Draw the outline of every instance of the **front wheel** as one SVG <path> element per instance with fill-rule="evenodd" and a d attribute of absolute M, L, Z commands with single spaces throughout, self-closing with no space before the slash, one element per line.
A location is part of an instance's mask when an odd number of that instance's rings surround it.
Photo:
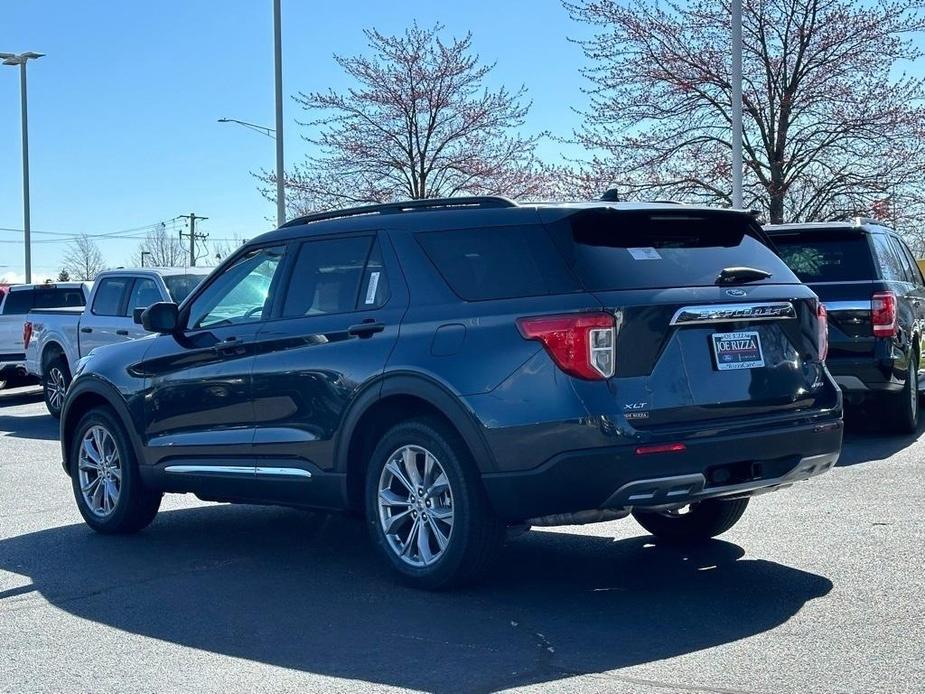
<path fill-rule="evenodd" d="M 505 527 L 495 516 L 489 504 L 476 467 L 465 445 L 455 431 L 440 419 L 422 418 L 398 424 L 384 435 L 374 451 L 367 470 L 366 489 L 366 515 L 373 542 L 392 568 L 410 585 L 428 589 L 441 589 L 473 581 L 484 573 L 491 564 L 504 540 Z"/>
<path fill-rule="evenodd" d="M 133 449 L 122 424 L 109 408 L 101 407 L 91 410 L 81 419 L 70 442 L 70 462 L 73 492 L 80 512 L 87 524 L 96 531 L 107 534 L 121 534 L 138 532 L 152 522 L 160 506 L 162 494 L 148 489 L 141 482 Z"/>
<path fill-rule="evenodd" d="M 66 362 L 62 356 L 51 361 L 43 371 L 42 382 L 44 398 L 47 410 L 54 418 L 60 418 L 65 396 L 71 380 L 70 372 Z"/>
<path fill-rule="evenodd" d="M 680 543 L 692 543 L 704 541 L 728 531 L 742 516 L 749 502 L 749 497 L 730 500 L 710 499 L 675 510 L 645 510 L 637 509 L 632 512 L 635 519 L 643 528 L 660 539 Z"/>

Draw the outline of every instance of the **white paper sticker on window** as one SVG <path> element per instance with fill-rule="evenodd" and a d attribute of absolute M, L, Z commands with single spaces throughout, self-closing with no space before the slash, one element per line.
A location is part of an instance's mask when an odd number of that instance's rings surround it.
<path fill-rule="evenodd" d="M 365 300 L 365 304 L 374 304 L 380 275 L 380 272 L 371 272 L 369 281 Z"/>
<path fill-rule="evenodd" d="M 631 255 L 635 260 L 660 260 L 661 257 L 654 247 L 640 247 L 638 248 L 629 248 L 627 249 Z"/>

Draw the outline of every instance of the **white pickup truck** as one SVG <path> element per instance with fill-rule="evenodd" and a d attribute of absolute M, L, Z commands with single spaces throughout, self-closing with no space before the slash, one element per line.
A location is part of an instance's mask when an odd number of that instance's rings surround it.
<path fill-rule="evenodd" d="M 70 282 L 53 283 L 12 285 L 5 296 L 0 296 L 0 389 L 9 382 L 24 381 L 28 379 L 25 368 L 25 351 L 23 341 L 24 325 L 28 312 L 36 308 L 75 307 L 82 309 L 90 292 L 90 283 Z"/>
<path fill-rule="evenodd" d="M 135 311 L 163 301 L 181 302 L 205 277 L 211 269 L 194 268 L 147 268 L 110 270 L 97 275 L 85 309 L 40 309 L 30 311 L 23 329 L 27 371 L 42 381 L 47 410 L 55 417 L 59 417 L 64 398 L 79 359 L 87 355 L 95 348 L 139 338 L 147 334 L 134 318 Z"/>

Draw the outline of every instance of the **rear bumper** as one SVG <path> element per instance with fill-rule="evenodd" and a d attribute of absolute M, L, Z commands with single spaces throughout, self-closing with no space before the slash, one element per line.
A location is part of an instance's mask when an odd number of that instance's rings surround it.
<path fill-rule="evenodd" d="M 747 496 L 776 490 L 827 471 L 836 463 L 841 448 L 843 425 L 841 419 L 829 419 L 808 424 L 783 426 L 752 433 L 698 438 L 685 441 L 686 449 L 682 452 L 635 455 L 636 443 L 596 449 L 572 451 L 556 455 L 538 468 L 520 472 L 483 474 L 483 480 L 494 509 L 502 518 L 512 521 L 586 510 L 658 506 L 689 503 L 709 498 Z"/>
<path fill-rule="evenodd" d="M 864 357 L 848 357 L 830 358 L 825 364 L 837 384 L 845 393 L 862 394 L 869 392 L 899 392 L 904 386 L 904 381 L 896 377 L 893 359 L 887 361 L 876 359 L 873 355 Z"/>

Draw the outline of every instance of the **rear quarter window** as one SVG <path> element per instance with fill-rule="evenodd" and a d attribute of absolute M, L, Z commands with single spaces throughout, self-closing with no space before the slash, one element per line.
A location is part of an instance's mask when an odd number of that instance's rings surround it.
<path fill-rule="evenodd" d="M 416 233 L 417 240 L 429 258 L 455 294 L 467 301 L 490 300 L 566 293 L 578 291 L 579 287 L 568 271 L 544 227 L 537 225 L 494 227 Z"/>
<path fill-rule="evenodd" d="M 759 238 L 751 220 L 741 215 L 698 213 L 691 211 L 627 211 L 608 208 L 595 208 L 582 211 L 550 224 L 552 235 L 568 265 L 585 288 L 590 291 L 661 288 L 715 285 L 721 270 L 734 267 L 749 267 L 771 273 L 768 279 L 750 283 L 797 283 L 797 279 L 783 261 Z"/>
<path fill-rule="evenodd" d="M 876 276 L 872 260 L 870 247 L 866 235 L 847 232 L 834 234 L 830 233 L 799 232 L 791 234 L 775 234 L 771 237 L 781 257 L 793 271 L 801 281 L 808 283 L 827 282 L 839 282 L 871 280 Z"/>

